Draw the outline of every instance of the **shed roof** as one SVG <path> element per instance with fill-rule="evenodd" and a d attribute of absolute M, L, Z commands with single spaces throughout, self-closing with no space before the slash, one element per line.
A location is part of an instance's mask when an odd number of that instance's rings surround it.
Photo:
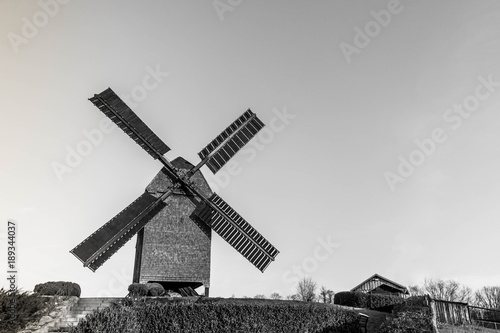
<path fill-rule="evenodd" d="M 374 275 L 364 281 L 355 287 L 351 289 L 351 291 L 355 291 L 359 289 L 364 285 L 373 280 L 378 279 L 381 283 L 377 285 L 374 289 L 383 284 L 387 285 L 396 289 L 405 294 L 409 293 L 407 288 L 404 286 L 386 278 L 378 274 L 374 274 Z"/>

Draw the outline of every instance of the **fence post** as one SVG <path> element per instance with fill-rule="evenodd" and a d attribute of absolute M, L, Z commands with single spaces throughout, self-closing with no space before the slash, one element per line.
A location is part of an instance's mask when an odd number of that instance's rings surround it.
<path fill-rule="evenodd" d="M 439 333 L 437 326 L 437 314 L 435 301 L 428 295 L 426 295 L 426 299 L 430 309 L 431 314 L 432 328 L 433 333 Z"/>

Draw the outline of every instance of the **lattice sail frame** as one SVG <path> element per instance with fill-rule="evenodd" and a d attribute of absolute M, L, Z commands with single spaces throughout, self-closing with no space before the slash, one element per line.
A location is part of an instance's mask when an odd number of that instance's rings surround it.
<path fill-rule="evenodd" d="M 280 252 L 255 229 L 220 197 L 215 193 L 209 198 L 211 202 L 232 218 L 228 219 L 208 205 L 203 206 L 200 210 L 195 211 L 195 215 L 207 224 L 234 248 L 256 267 L 263 272 Z"/>
<path fill-rule="evenodd" d="M 198 154 L 202 161 L 206 161 L 207 167 L 215 174 L 247 143 L 264 127 L 264 123 L 250 110 L 248 110 L 229 126 L 202 150 Z"/>
<path fill-rule="evenodd" d="M 109 88 L 99 94 L 95 95 L 91 98 L 89 100 L 97 107 L 111 120 L 154 158 L 158 159 L 171 149 L 138 117 L 110 88 Z M 141 134 L 143 138 L 139 138 Z"/>

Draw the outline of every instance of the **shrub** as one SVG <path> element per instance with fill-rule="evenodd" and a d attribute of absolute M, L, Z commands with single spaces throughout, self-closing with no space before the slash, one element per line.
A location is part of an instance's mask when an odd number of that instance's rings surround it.
<path fill-rule="evenodd" d="M 432 314 L 426 296 L 414 296 L 407 299 L 402 303 L 398 304 L 393 307 L 393 313 L 379 329 L 378 333 L 398 333 L 403 332 L 414 333 L 432 333 Z"/>
<path fill-rule="evenodd" d="M 165 293 L 165 289 L 164 288 L 161 284 L 157 283 L 146 283 L 147 291 L 148 289 L 147 294 L 149 296 L 160 296 L 164 294 Z"/>
<path fill-rule="evenodd" d="M 14 292 L 6 291 L 3 287 L 0 291 L 0 333 L 7 333 L 16 332 L 25 328 L 28 324 L 36 322 L 44 315 L 48 312 L 52 301 L 38 294 L 34 294 L 17 290 Z"/>
<path fill-rule="evenodd" d="M 167 332 L 271 332 L 277 332 L 344 333 L 359 332 L 359 320 L 356 312 L 324 304 L 287 301 L 249 300 L 234 300 L 208 299 L 202 298 L 195 302 L 153 302 L 137 303 L 130 307 L 124 307 L 108 308 L 95 312 L 84 319 L 73 329 L 71 333 L 90 333 L 95 332 L 106 333 L 117 332 L 117 328 L 122 332 L 152 333 Z M 128 325 L 123 326 L 123 321 L 128 321 Z"/>
<path fill-rule="evenodd" d="M 394 312 L 411 311 L 418 311 L 423 310 L 430 311 L 429 302 L 428 304 L 427 296 L 413 296 L 404 300 L 404 302 L 395 306 L 394 308 Z"/>
<path fill-rule="evenodd" d="M 377 333 L 432 333 L 432 322 L 430 313 L 426 311 L 420 310 L 415 311 L 405 311 L 399 312 L 393 316 L 389 317 L 380 327 Z"/>
<path fill-rule="evenodd" d="M 397 296 L 390 295 L 376 294 L 371 294 L 369 295 L 368 296 L 368 303 L 370 308 L 372 309 L 385 308 L 399 304 L 403 303 L 405 300 L 404 298 Z"/>
<path fill-rule="evenodd" d="M 69 282 L 57 281 L 59 282 L 48 282 L 36 285 L 33 292 L 43 295 L 66 296 L 75 296 L 80 297 L 81 289 L 79 285 L 75 283 Z"/>
<path fill-rule="evenodd" d="M 334 304 L 335 304 L 354 307 L 366 308 L 367 307 L 366 298 L 364 293 L 357 292 L 343 291 L 344 292 L 339 292 L 334 295 Z"/>
<path fill-rule="evenodd" d="M 360 292 L 354 292 L 346 291 L 335 294 L 334 299 L 334 303 L 340 305 L 363 308 L 374 309 L 387 307 L 398 304 L 404 303 L 404 299 L 398 296 L 387 295 L 379 294 L 368 294 Z"/>
<path fill-rule="evenodd" d="M 129 295 L 133 297 L 137 297 L 146 296 L 148 293 L 148 287 L 144 284 L 137 283 L 133 283 L 128 287 Z"/>

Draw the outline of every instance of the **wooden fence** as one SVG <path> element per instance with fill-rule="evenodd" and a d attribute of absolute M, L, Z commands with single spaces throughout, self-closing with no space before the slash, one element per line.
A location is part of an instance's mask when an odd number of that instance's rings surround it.
<path fill-rule="evenodd" d="M 469 311 L 469 307 L 467 303 L 451 302 L 450 301 L 434 300 L 437 319 L 438 322 L 453 325 L 461 325 L 470 324 L 471 320 Z"/>
<path fill-rule="evenodd" d="M 473 322 L 478 325 L 485 327 L 485 328 L 500 329 L 500 310 L 497 310 L 472 306 L 469 306 L 469 310 L 470 316 Z"/>
<path fill-rule="evenodd" d="M 434 300 L 433 299 L 437 322 L 453 325 L 460 325 L 473 324 L 494 329 L 500 329 L 500 310 L 497 310 L 470 306 L 466 303 L 464 303 L 438 300 Z"/>

